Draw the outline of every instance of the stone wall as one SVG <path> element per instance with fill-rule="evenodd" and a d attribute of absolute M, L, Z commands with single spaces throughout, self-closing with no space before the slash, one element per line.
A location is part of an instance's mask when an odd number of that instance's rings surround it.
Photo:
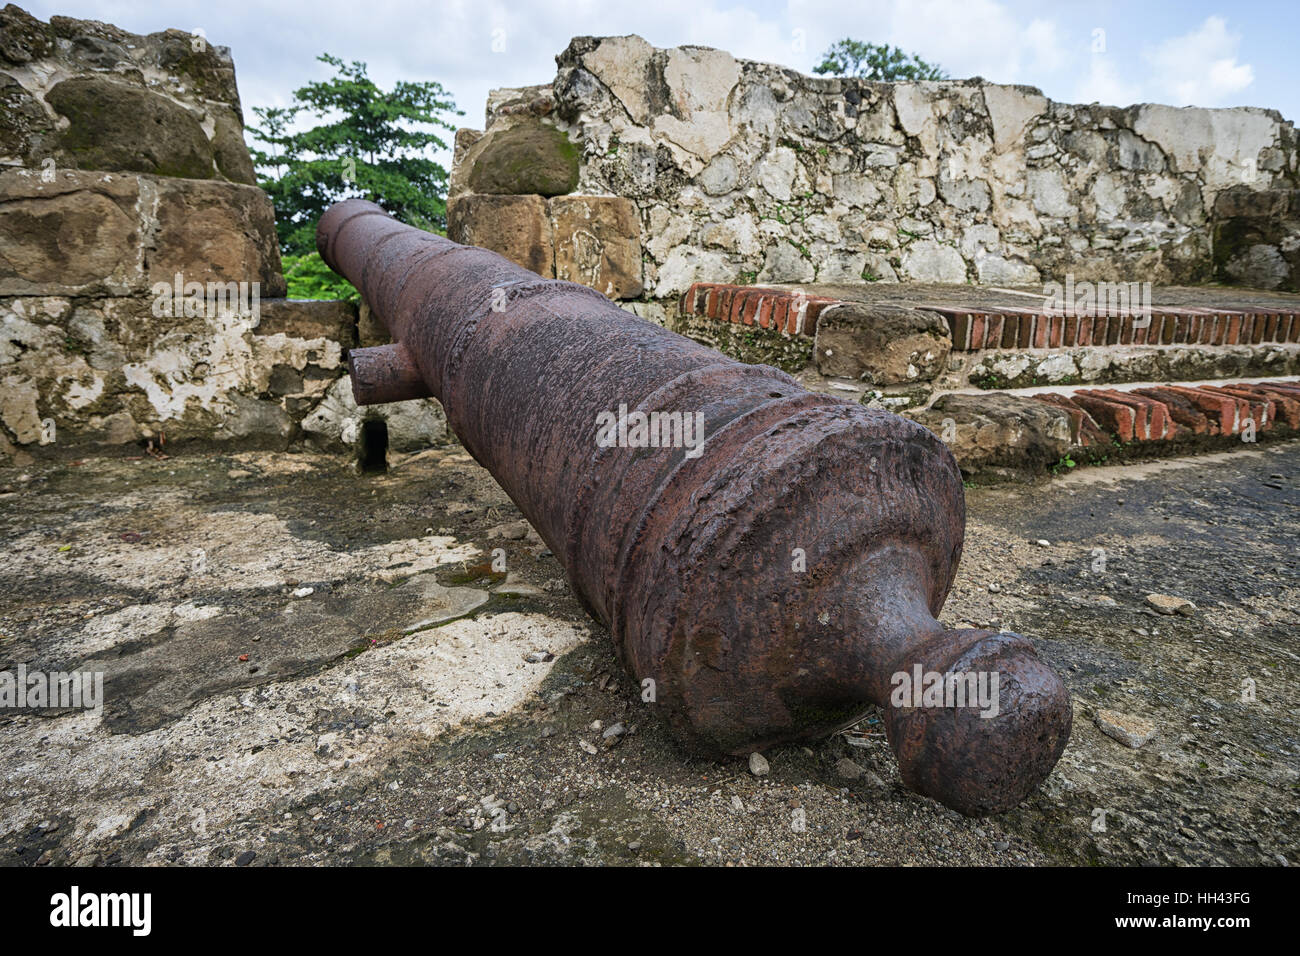
<path fill-rule="evenodd" d="M 557 59 L 559 71 L 550 85 L 494 92 L 488 103 L 486 133 L 461 131 L 453 176 L 453 194 L 462 210 L 472 210 L 486 191 L 514 210 L 511 228 L 469 230 L 479 242 L 516 256 L 518 243 L 558 250 L 553 200 L 527 208 L 523 194 L 544 192 L 526 175 L 509 176 L 531 155 L 536 165 L 561 171 L 564 150 L 577 150 L 576 170 L 546 179 L 551 195 L 574 193 L 631 203 L 640 225 L 641 274 L 620 297 L 662 300 L 680 295 L 695 281 L 770 283 L 915 281 L 1035 286 L 1073 274 L 1079 280 L 1193 283 L 1216 280 L 1270 289 L 1300 288 L 1300 197 L 1295 128 L 1273 110 L 1178 108 L 1148 104 L 1125 107 L 1057 104 L 1032 88 L 972 80 L 896 84 L 816 78 L 698 46 L 658 50 L 638 37 L 576 38 Z M 586 244 L 594 249 L 631 238 L 594 229 Z M 548 264 L 545 251 L 528 261 Z"/>
<path fill-rule="evenodd" d="M 458 242 L 492 249 L 544 277 L 573 281 L 595 288 L 614 299 L 636 299 L 644 294 L 640 210 L 632 200 L 620 196 L 579 194 L 578 185 L 583 156 L 568 132 L 558 126 L 554 97 L 544 88 L 494 90 L 488 106 L 487 133 L 463 128 L 457 134 L 448 206 L 448 237 Z"/>
<path fill-rule="evenodd" d="M 197 179 L 219 179 L 253 185 L 254 168 L 243 138 L 243 124 L 233 65 L 228 48 L 212 46 L 205 38 L 173 29 L 140 37 L 108 24 L 55 16 L 47 25 L 10 3 L 0 13 L 0 165 L 124 171 Z"/>
<path fill-rule="evenodd" d="M 351 402 L 345 351 L 358 342 L 356 309 L 349 303 L 287 300 L 271 203 L 254 182 L 229 50 L 177 30 L 137 37 L 108 24 L 54 17 L 47 25 L 11 4 L 0 11 L 0 455 L 94 443 L 165 442 L 202 439 L 282 446 L 304 439 L 329 448 L 357 444 L 365 417 L 387 418 L 389 442 L 396 448 L 422 447 L 447 436 L 441 409 L 432 401 L 360 410 Z"/>

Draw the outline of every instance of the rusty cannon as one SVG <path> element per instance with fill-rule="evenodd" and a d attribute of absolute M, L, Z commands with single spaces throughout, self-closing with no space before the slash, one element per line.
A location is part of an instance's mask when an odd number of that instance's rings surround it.
<path fill-rule="evenodd" d="M 780 370 L 740 362 L 618 308 L 597 291 L 568 282 L 543 279 L 498 255 L 400 224 L 372 203 L 351 199 L 330 207 L 318 225 L 317 246 L 326 264 L 353 283 L 392 335 L 393 345 L 352 350 L 348 361 L 358 404 L 436 396 L 464 447 L 501 484 L 564 567 L 571 586 L 589 614 L 609 629 L 622 661 L 687 748 L 703 755 L 745 754 L 779 743 L 826 736 L 853 723 L 878 704 L 905 785 L 970 816 L 1008 810 L 1033 791 L 1056 764 L 1068 739 L 1073 711 L 1066 688 L 1023 636 L 979 630 L 945 630 L 936 620 L 956 573 L 964 536 L 965 508 L 961 476 L 949 449 L 927 429 L 894 415 L 805 389 Z"/>

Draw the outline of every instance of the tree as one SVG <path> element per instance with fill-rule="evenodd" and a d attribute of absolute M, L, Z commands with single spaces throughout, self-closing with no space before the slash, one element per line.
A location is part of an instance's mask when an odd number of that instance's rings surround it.
<path fill-rule="evenodd" d="M 456 129 L 445 117 L 463 115 L 439 82 L 397 82 L 390 91 L 381 90 L 368 76 L 366 64 L 324 54 L 317 58 L 337 71 L 331 79 L 309 83 L 295 92 L 292 107 L 253 108 L 261 125 L 249 128 L 254 139 L 267 148 L 251 150 L 259 171 L 259 183 L 273 199 L 282 252 L 289 256 L 314 255 L 316 222 L 332 203 L 348 197 L 369 198 L 402 222 L 433 231 L 445 231 L 447 170 L 426 155 L 429 148 L 447 149 L 436 128 Z M 309 129 L 293 131 L 296 121 L 304 115 L 318 121 Z"/>
<path fill-rule="evenodd" d="M 274 169 L 276 181 L 283 176 L 286 169 L 286 154 L 292 147 L 292 143 L 287 133 L 298 108 L 260 107 L 253 107 L 253 111 L 261 123 L 263 128 L 250 127 L 249 130 L 255 138 L 275 148 L 277 152 L 268 154 L 255 148 L 249 150 L 257 167 L 270 167 Z M 264 182 L 267 177 L 261 176 Z"/>
<path fill-rule="evenodd" d="M 819 75 L 853 76 L 871 81 L 928 80 L 948 79 L 947 74 L 940 67 L 927 63 L 915 54 L 907 54 L 901 48 L 862 42 L 846 38 L 832 45 L 823 56 L 823 62 L 812 70 Z"/>

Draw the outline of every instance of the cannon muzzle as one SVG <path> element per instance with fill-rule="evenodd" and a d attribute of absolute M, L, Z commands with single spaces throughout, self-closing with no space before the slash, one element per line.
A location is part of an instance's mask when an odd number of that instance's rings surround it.
<path fill-rule="evenodd" d="M 434 395 L 466 450 L 499 482 L 558 558 L 585 610 L 609 629 L 619 654 L 649 702 L 689 748 L 704 755 L 744 754 L 776 744 L 824 736 L 853 723 L 878 704 L 906 785 L 968 815 L 1013 808 L 1042 782 L 1065 748 L 1071 725 L 1071 696 L 1023 636 L 978 630 L 946 630 L 936 621 L 957 570 L 965 524 L 963 486 L 953 455 L 928 429 L 894 415 L 803 388 L 781 370 L 742 363 L 618 308 L 598 292 L 572 283 L 543 279 L 497 255 L 400 224 L 371 202 L 348 200 L 330 207 L 319 223 L 316 244 L 328 265 L 353 283 L 395 340 L 393 346 L 352 351 L 353 391 L 359 404 Z"/>

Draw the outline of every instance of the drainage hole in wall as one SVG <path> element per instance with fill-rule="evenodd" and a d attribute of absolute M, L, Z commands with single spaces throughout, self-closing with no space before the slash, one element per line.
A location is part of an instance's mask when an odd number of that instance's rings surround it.
<path fill-rule="evenodd" d="M 388 430 L 386 422 L 381 419 L 371 419 L 363 422 L 360 437 L 359 465 L 362 473 L 383 473 L 387 471 Z"/>

